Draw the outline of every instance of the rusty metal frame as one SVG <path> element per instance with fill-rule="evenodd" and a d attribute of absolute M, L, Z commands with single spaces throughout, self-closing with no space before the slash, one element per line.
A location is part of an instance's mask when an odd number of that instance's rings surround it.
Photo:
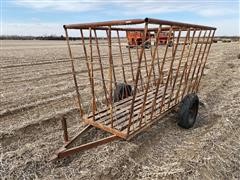
<path fill-rule="evenodd" d="M 81 119 L 87 126 L 75 136 L 71 139 L 68 134 L 68 130 L 66 118 L 61 119 L 65 144 L 55 154 L 54 158 L 60 158 L 68 156 L 79 151 L 91 148 L 118 139 L 124 139 L 129 140 L 142 131 L 177 107 L 182 98 L 187 94 L 193 92 L 197 92 L 210 49 L 216 28 L 212 27 L 148 18 L 143 19 L 134 19 L 115 21 L 110 21 L 91 23 L 64 25 L 69 54 L 71 61 L 72 73 L 75 86 L 79 109 Z M 82 134 L 91 129 L 95 127 L 112 134 L 111 136 L 95 141 L 72 147 L 76 139 L 80 138 Z M 139 31 L 143 33 L 142 45 L 138 46 L 134 50 L 126 46 L 124 50 L 124 39 L 121 34 L 128 31 Z M 134 89 L 132 96 L 127 97 L 119 102 L 114 102 L 112 95 L 114 91 L 120 81 L 133 85 Z M 83 58 L 74 57 L 68 32 L 70 29 L 80 30 L 81 42 Z M 85 97 L 79 89 L 79 77 L 87 77 L 89 84 L 90 104 L 89 108 L 91 112 L 87 112 L 82 97 Z M 159 45 L 160 32 L 167 32 L 168 36 L 166 45 Z M 76 62 L 84 59 L 86 67 L 85 70 L 77 71 Z M 100 98 L 104 101 L 99 101 L 99 95 L 95 86 L 97 83 L 101 83 L 102 95 Z M 105 32 L 103 41 L 99 40 L 98 31 Z M 150 49 L 145 49 L 144 44 L 147 40 L 152 44 Z M 154 38 L 147 39 L 147 33 L 154 32 Z M 173 41 L 173 45 L 169 47 L 169 41 Z M 141 24 L 142 28 L 135 26 Z M 104 47 L 108 50 L 103 51 Z M 182 38 L 184 42 L 180 42 Z"/>
<path fill-rule="evenodd" d="M 64 140 L 64 145 L 57 151 L 55 153 L 51 158 L 50 156 L 50 160 L 54 160 L 59 158 L 63 158 L 69 156 L 82 150 L 85 150 L 90 149 L 97 146 L 102 145 L 115 140 L 120 139 L 118 136 L 114 135 L 109 136 L 98 140 L 87 143 L 82 144 L 78 146 L 72 147 L 70 147 L 72 144 L 86 132 L 90 130 L 90 129 L 94 127 L 90 125 L 85 126 L 79 133 L 70 140 L 68 140 L 67 127 L 65 118 L 63 118 L 62 121 L 63 128 L 64 134 L 63 132 Z"/>

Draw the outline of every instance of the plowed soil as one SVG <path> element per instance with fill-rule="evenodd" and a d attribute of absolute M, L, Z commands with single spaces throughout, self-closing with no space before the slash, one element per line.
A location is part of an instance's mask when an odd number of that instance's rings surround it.
<path fill-rule="evenodd" d="M 240 179 L 240 61 L 237 57 L 240 51 L 240 42 L 213 44 L 211 49 L 198 94 L 201 102 L 196 124 L 193 128 L 186 130 L 177 126 L 177 113 L 171 113 L 137 136 L 130 141 L 116 141 L 85 151 L 76 154 L 68 158 L 52 161 L 48 161 L 55 150 L 61 147 L 63 141 L 60 121 L 63 116 L 67 119 L 71 136 L 84 127 L 79 118 L 75 97 L 74 84 L 72 79 L 70 63 L 68 58 L 66 42 L 46 41 L 2 41 L 2 46 L 0 50 L 1 57 L 0 72 L 0 179 L 122 179 L 205 179 Z M 101 137 L 105 134 L 93 128 L 84 138 L 88 140 Z"/>

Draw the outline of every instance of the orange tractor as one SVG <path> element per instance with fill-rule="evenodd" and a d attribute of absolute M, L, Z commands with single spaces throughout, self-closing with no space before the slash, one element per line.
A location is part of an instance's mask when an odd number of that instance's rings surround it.
<path fill-rule="evenodd" d="M 146 41 L 144 43 L 143 40 L 144 35 L 143 32 L 135 31 L 129 31 L 127 32 L 128 46 L 126 47 L 133 47 L 140 46 L 144 45 L 145 48 L 150 48 L 151 46 L 151 37 L 154 38 L 155 34 L 150 33 L 148 32 L 146 37 Z M 161 32 L 159 36 L 159 45 L 164 45 L 168 43 L 168 44 L 170 48 L 173 44 L 173 42 L 174 34 L 172 33 L 169 39 L 169 42 L 167 42 L 169 33 L 165 32 Z M 155 42 L 154 43 L 155 45 Z"/>

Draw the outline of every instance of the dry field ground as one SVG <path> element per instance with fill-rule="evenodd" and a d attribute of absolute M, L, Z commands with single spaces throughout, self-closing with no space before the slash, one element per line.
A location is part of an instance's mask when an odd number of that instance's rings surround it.
<path fill-rule="evenodd" d="M 160 179 L 164 178 L 171 179 L 240 179 L 240 59 L 236 58 L 240 50 L 240 42 L 213 44 L 201 83 L 199 94 L 201 104 L 196 124 L 193 129 L 185 130 L 177 126 L 176 121 L 177 115 L 173 112 L 142 133 L 133 138 L 130 142 L 124 141 L 117 141 L 82 152 L 68 158 L 50 162 L 48 160 L 55 150 L 59 148 L 63 143 L 60 119 L 65 115 L 70 127 L 70 135 L 82 128 L 79 124 L 79 117 L 76 104 L 74 100 L 75 94 L 70 65 L 66 46 L 66 42 L 46 41 L 1 41 L 0 80 L 0 179 L 121 179 Z M 93 129 L 85 138 L 101 137 L 103 132 Z"/>

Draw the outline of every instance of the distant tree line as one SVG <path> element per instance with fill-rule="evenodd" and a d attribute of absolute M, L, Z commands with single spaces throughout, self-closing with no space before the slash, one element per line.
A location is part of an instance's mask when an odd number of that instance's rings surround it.
<path fill-rule="evenodd" d="M 54 35 L 48 36 L 26 36 L 10 35 L 3 35 L 5 36 L 0 36 L 0 40 L 65 40 L 65 37 L 63 35 L 59 36 L 52 36 Z M 69 37 L 70 40 L 78 40 L 81 38 L 79 37 Z"/>
<path fill-rule="evenodd" d="M 215 40 L 221 40 L 228 39 L 234 41 L 240 41 L 240 37 L 238 36 L 215 36 Z"/>

